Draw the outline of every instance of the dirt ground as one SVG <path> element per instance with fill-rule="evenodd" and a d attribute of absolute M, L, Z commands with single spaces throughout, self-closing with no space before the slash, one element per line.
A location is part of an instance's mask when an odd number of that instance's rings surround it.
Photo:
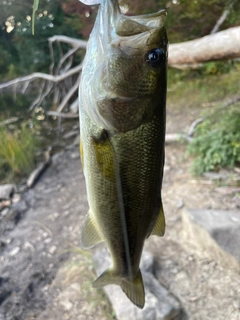
<path fill-rule="evenodd" d="M 0 224 L 0 320 L 51 320 L 58 319 L 87 320 L 114 319 L 114 314 L 103 292 L 92 288 L 91 283 L 95 277 L 90 253 L 79 249 L 80 230 L 88 207 L 84 179 L 81 168 L 78 147 L 73 145 L 53 157 L 52 163 L 34 188 L 20 195 L 21 201 L 1 217 Z M 194 249 L 187 240 L 181 214 L 183 208 L 240 209 L 240 197 L 233 193 L 228 194 L 220 192 L 218 186 L 213 182 L 205 178 L 195 179 L 189 172 L 190 159 L 185 157 L 185 145 L 178 142 L 166 146 L 166 159 L 163 189 L 163 202 L 165 210 L 167 225 L 166 235 L 162 238 L 152 237 L 146 241 L 146 249 L 154 253 L 156 260 L 155 276 L 181 303 L 190 320 L 240 320 L 240 275 L 238 267 L 229 267 L 214 259 L 206 252 Z M 168 120 L 167 132 L 184 132 L 199 115 L 199 110 L 192 109 L 187 116 L 179 110 L 171 111 L 171 105 L 168 112 Z"/>

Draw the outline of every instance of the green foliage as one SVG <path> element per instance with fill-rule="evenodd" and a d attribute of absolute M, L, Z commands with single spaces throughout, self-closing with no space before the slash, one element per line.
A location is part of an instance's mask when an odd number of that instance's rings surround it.
<path fill-rule="evenodd" d="M 239 25 L 240 6 L 240 2 L 235 0 L 203 0 L 199 1 L 185 0 L 171 0 L 173 1 L 165 0 L 158 1 L 160 7 L 166 6 L 168 13 L 166 24 L 168 31 L 168 36 L 171 43 L 184 41 L 202 37 L 210 33 L 219 18 L 225 9 L 230 8 L 230 11 L 225 21 L 221 26 L 220 30 Z"/>
<path fill-rule="evenodd" d="M 13 77 L 39 71 L 40 72 L 49 72 L 50 58 L 48 42 L 48 38 L 54 35 L 64 35 L 72 37 L 79 37 L 76 28 L 77 22 L 80 29 L 80 21 L 76 19 L 74 15 L 66 15 L 62 8 L 64 1 L 60 0 L 51 1 L 45 0 L 39 0 L 38 10 L 36 6 L 33 7 L 33 0 L 25 0 L 23 4 L 16 0 L 13 0 L 10 7 L 6 1 L 0 0 L 0 7 L 2 6 L 4 12 L 0 12 L 0 22 L 2 26 L 0 29 L 0 78 L 5 81 Z M 32 11 L 34 8 L 35 23 L 34 24 L 35 36 L 32 35 Z M 12 17 L 13 29 L 9 32 L 8 25 L 9 21 L 7 21 L 8 17 Z"/>
<path fill-rule="evenodd" d="M 26 95 L 18 93 L 17 92 L 14 96 L 12 93 L 5 93 L 2 95 L 0 95 L 0 122 L 2 118 L 5 119 L 15 116 L 18 116 L 23 117 L 26 112 L 27 114 L 27 108 L 28 108 L 31 101 L 34 97 L 34 95 Z M 15 70 L 11 71 L 14 72 L 14 71 Z"/>
<path fill-rule="evenodd" d="M 232 167 L 240 162 L 240 106 L 238 103 L 234 108 L 226 109 L 222 109 L 221 112 L 217 111 L 202 123 L 198 125 L 194 138 L 189 145 L 187 150 L 188 154 L 196 157 L 193 163 L 192 172 L 196 175 L 201 175 L 207 171 L 217 170 L 222 167 Z"/>
<path fill-rule="evenodd" d="M 20 129 L 13 132 L 8 131 L 5 127 L 0 127 L 0 178 L 3 179 L 7 178 L 7 175 L 12 175 L 21 176 L 25 174 L 29 174 L 33 170 L 34 166 L 35 153 L 38 142 L 36 138 L 33 134 L 31 129 L 27 125 L 26 123 L 23 123 L 20 128 Z"/>
<path fill-rule="evenodd" d="M 55 35 L 64 35 L 72 37 L 76 37 L 76 33 L 64 23 L 65 16 L 61 8 L 60 4 L 56 3 L 54 8 L 46 8 L 46 10 L 40 9 L 37 11 L 35 25 L 35 36 L 32 35 L 32 22 L 25 19 L 21 22 L 21 25 L 17 26 L 15 32 L 15 45 L 19 53 L 20 58 L 19 67 L 19 73 L 25 74 L 38 71 L 43 72 L 48 72 L 50 63 L 50 55 L 49 51 L 48 38 Z"/>

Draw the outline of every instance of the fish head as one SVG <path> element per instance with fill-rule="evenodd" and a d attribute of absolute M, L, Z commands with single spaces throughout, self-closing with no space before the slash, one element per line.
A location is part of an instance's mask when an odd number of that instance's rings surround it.
<path fill-rule="evenodd" d="M 167 48 L 168 44 L 166 32 L 164 25 L 166 14 L 165 9 L 153 14 L 134 16 L 126 16 L 121 13 L 117 0 L 104 0 L 100 6 L 97 18 L 88 45 L 86 57 L 84 65 L 80 89 L 80 95 L 85 96 L 86 101 L 83 103 L 83 107 L 90 118 L 97 126 L 113 132 L 125 132 L 133 129 L 150 120 L 159 104 L 161 99 L 165 105 L 166 86 Z"/>

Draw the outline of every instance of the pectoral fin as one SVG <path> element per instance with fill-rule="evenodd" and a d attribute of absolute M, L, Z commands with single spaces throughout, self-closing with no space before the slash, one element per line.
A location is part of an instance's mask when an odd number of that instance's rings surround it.
<path fill-rule="evenodd" d="M 91 248 L 92 247 L 98 243 L 104 241 L 104 239 L 101 234 L 93 217 L 89 214 L 86 217 L 82 231 L 81 238 L 81 247 L 85 249 Z"/>
<path fill-rule="evenodd" d="M 156 222 L 154 227 L 151 233 L 151 235 L 163 236 L 165 232 L 165 219 L 164 214 L 163 207 L 161 206 Z"/>
<path fill-rule="evenodd" d="M 114 169 L 115 153 L 107 134 L 105 131 L 103 131 L 101 137 L 97 139 L 94 137 L 92 137 L 95 153 L 99 169 L 104 177 L 110 181 L 114 181 L 115 175 Z"/>

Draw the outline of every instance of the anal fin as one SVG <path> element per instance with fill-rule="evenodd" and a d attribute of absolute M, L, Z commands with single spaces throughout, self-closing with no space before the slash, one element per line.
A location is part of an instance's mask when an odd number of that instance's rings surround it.
<path fill-rule="evenodd" d="M 163 236 L 165 232 L 165 220 L 164 213 L 162 205 L 161 206 L 156 222 L 154 227 L 151 233 L 151 235 Z"/>
<path fill-rule="evenodd" d="M 95 221 L 91 214 L 88 214 L 86 217 L 82 231 L 81 238 L 81 247 L 85 249 L 91 248 L 92 247 L 98 243 L 104 241 L 104 240 Z"/>

